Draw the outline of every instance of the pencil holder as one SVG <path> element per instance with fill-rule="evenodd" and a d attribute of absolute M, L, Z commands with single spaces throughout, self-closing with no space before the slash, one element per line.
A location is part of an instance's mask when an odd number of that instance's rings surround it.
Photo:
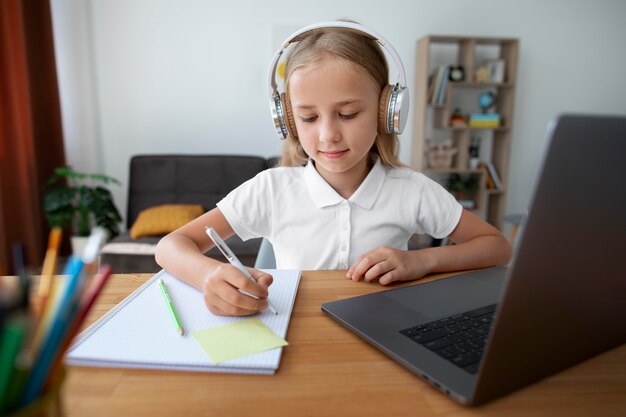
<path fill-rule="evenodd" d="M 22 408 L 15 410 L 11 413 L 9 413 L 7 417 L 63 417 L 61 390 L 65 377 L 66 371 L 64 366 L 58 374 L 59 374 L 42 395 L 34 402 Z"/>

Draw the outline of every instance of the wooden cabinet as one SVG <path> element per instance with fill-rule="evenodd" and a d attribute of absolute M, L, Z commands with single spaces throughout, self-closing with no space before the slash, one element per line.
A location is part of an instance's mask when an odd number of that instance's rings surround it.
<path fill-rule="evenodd" d="M 507 190 L 508 168 L 517 70 L 518 40 L 510 38 L 493 38 L 442 36 L 428 36 L 418 41 L 416 55 L 416 76 L 414 86 L 414 122 L 411 166 L 435 179 L 455 194 L 464 205 L 501 230 L 505 207 L 505 194 Z M 495 99 L 495 104 L 485 110 L 479 104 L 479 98 L 484 100 Z M 499 187 L 494 186 L 488 168 L 499 178 Z M 491 120 L 485 123 L 479 119 Z"/>

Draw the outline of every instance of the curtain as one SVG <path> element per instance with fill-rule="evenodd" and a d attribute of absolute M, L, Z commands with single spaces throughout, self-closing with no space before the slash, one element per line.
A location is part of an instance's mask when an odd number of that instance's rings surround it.
<path fill-rule="evenodd" d="M 20 242 L 24 246 L 27 264 L 32 266 L 41 265 L 47 242 L 48 229 L 41 207 L 42 186 L 56 166 L 64 165 L 65 161 L 54 51 L 50 5 L 48 0 L 0 0 L 0 275 L 15 274 L 11 253 L 13 243 Z"/>

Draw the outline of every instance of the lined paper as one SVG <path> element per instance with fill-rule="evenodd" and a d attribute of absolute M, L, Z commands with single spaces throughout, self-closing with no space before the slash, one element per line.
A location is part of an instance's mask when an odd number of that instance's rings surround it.
<path fill-rule="evenodd" d="M 69 365 L 182 370 L 212 372 L 227 372 L 273 374 L 279 365 L 282 347 L 219 363 L 213 363 L 191 335 L 195 331 L 244 320 L 244 318 L 215 316 L 210 312 L 204 303 L 201 292 L 179 280 L 162 270 L 82 333 L 67 353 L 66 361 Z M 256 316 L 279 336 L 285 338 L 300 278 L 300 270 L 264 270 L 273 276 L 273 283 L 269 289 L 269 297 L 279 314 L 275 316 L 267 309 Z M 159 277 L 165 281 L 185 330 L 184 336 L 178 335 L 158 285 Z"/>

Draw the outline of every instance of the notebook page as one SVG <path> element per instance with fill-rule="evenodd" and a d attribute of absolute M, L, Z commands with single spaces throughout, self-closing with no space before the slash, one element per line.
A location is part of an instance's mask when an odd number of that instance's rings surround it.
<path fill-rule="evenodd" d="M 217 364 L 213 363 L 194 340 L 191 334 L 197 330 L 238 321 L 242 318 L 216 316 L 209 312 L 205 305 L 200 292 L 162 270 L 154 276 L 126 299 L 83 332 L 68 352 L 66 360 L 69 365 L 83 365 L 207 371 L 272 373 L 279 365 L 282 347 Z M 257 316 L 279 336 L 286 338 L 287 329 L 300 278 L 300 271 L 290 270 L 265 270 L 274 277 L 269 297 L 279 314 L 275 315 L 266 309 Z M 177 332 L 158 285 L 158 278 L 164 279 L 185 330 L 184 337 Z"/>

